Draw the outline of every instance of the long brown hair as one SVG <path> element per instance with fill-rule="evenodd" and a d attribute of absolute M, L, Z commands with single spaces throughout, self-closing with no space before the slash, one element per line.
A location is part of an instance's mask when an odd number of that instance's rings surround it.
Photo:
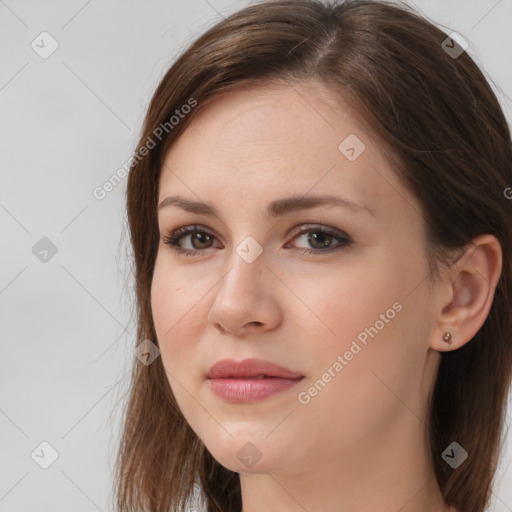
<path fill-rule="evenodd" d="M 430 403 L 428 437 L 435 473 L 446 504 L 465 512 L 483 512 L 488 504 L 503 440 L 503 427 L 512 368 L 512 217 L 511 213 L 512 153 L 510 130 L 495 94 L 475 61 L 441 30 L 411 8 L 382 1 L 358 0 L 323 2 L 319 0 L 278 0 L 250 5 L 217 23 L 192 43 L 179 57 L 161 80 L 151 101 L 127 180 L 127 213 L 134 263 L 138 344 L 147 338 L 158 345 L 150 304 L 150 292 L 159 236 L 156 212 L 159 174 L 167 151 L 200 110 L 221 91 L 252 84 L 289 84 L 312 80 L 325 84 L 336 97 L 348 99 L 376 136 L 400 179 L 419 201 L 425 222 L 432 281 L 443 266 L 452 264 L 449 256 L 479 235 L 490 233 L 499 240 L 503 254 L 503 267 L 488 317 L 473 339 L 457 350 L 443 353 Z M 218 464 L 187 423 L 174 400 L 160 357 L 150 366 L 134 361 L 122 435 L 116 462 L 115 486 L 117 512 L 176 512 L 185 508 L 198 485 L 209 512 L 239 512 L 241 503 L 239 475 Z M 455 440 L 469 453 L 469 458 L 454 471 L 440 455 Z"/>

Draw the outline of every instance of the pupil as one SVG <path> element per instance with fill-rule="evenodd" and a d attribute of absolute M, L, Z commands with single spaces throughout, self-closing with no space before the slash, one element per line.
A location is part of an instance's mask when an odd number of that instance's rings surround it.
<path fill-rule="evenodd" d="M 194 238 L 192 239 L 196 241 L 201 238 L 208 238 L 208 235 L 200 233 L 196 233 Z M 201 240 L 199 240 L 199 243 L 202 243 L 205 241 L 201 242 Z"/>
<path fill-rule="evenodd" d="M 318 233 L 314 234 L 310 234 L 310 242 L 311 244 L 311 239 L 313 239 L 313 242 L 318 242 L 318 238 L 320 238 L 320 247 L 327 247 L 329 244 L 329 238 L 331 235 L 324 233 Z M 322 237 L 324 237 L 324 240 L 322 244 L 322 241 Z M 312 244 L 314 247 L 314 243 Z"/>

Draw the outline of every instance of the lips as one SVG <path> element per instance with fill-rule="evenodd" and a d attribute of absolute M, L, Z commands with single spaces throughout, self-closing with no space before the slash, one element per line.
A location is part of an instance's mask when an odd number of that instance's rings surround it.
<path fill-rule="evenodd" d="M 268 378 L 270 377 L 288 379 L 300 379 L 304 376 L 287 368 L 265 360 L 252 358 L 240 361 L 236 361 L 232 359 L 226 359 L 219 361 L 212 366 L 207 375 L 208 379 L 236 378 L 241 379 L 247 378 L 258 379 Z"/>
<path fill-rule="evenodd" d="M 238 404 L 256 402 L 264 400 L 294 387 L 302 380 L 304 376 L 285 367 L 260 359 L 248 359 L 238 362 L 231 359 L 225 359 L 214 364 L 207 375 L 207 381 L 212 392 L 227 402 Z"/>

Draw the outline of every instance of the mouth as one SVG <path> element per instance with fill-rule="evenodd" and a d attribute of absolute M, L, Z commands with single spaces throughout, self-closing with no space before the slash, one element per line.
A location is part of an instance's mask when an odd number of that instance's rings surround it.
<path fill-rule="evenodd" d="M 210 388 L 217 396 L 231 403 L 245 403 L 259 401 L 287 390 L 294 386 L 306 377 L 285 367 L 267 361 L 256 359 L 247 359 L 243 361 L 221 360 L 212 367 L 206 377 Z"/>
<path fill-rule="evenodd" d="M 257 380 L 255 379 L 274 378 L 283 378 L 281 377 L 266 375 L 249 376 L 235 375 L 230 375 L 226 377 L 221 377 L 223 378 L 242 379 L 250 379 Z"/>
<path fill-rule="evenodd" d="M 226 359 L 219 361 L 212 366 L 206 377 L 209 379 L 233 378 L 238 379 L 248 378 L 253 379 L 278 378 L 289 379 L 296 379 L 304 377 L 304 376 L 283 366 L 265 360 L 252 358 L 240 361 L 236 361 L 231 359 Z"/>
<path fill-rule="evenodd" d="M 305 378 L 301 377 L 292 379 L 280 377 L 260 376 L 255 377 L 227 377 L 215 379 L 208 379 L 210 389 L 219 397 L 231 403 L 247 403 L 260 401 L 287 390 L 293 387 Z"/>

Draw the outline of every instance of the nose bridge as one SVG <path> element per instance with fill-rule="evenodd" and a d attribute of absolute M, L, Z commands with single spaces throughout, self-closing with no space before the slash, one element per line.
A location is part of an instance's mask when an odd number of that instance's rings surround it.
<path fill-rule="evenodd" d="M 246 236 L 239 244 L 235 246 L 232 254 L 229 260 L 230 269 L 228 273 L 225 277 L 224 287 L 228 289 L 241 287 L 252 295 L 257 293 L 258 284 L 262 284 L 262 276 L 266 267 L 267 262 L 263 252 L 263 247 L 251 236 Z"/>
<path fill-rule="evenodd" d="M 263 248 L 254 240 L 243 239 L 234 249 L 228 260 L 229 269 L 220 283 L 214 298 L 209 315 L 210 322 L 231 332 L 235 332 L 248 323 L 264 324 L 268 327 L 274 324 L 277 320 L 279 307 L 272 298 L 272 287 L 268 287 L 268 276 L 264 277 L 265 271 L 272 274 L 267 268 L 268 260 L 264 257 Z"/>

